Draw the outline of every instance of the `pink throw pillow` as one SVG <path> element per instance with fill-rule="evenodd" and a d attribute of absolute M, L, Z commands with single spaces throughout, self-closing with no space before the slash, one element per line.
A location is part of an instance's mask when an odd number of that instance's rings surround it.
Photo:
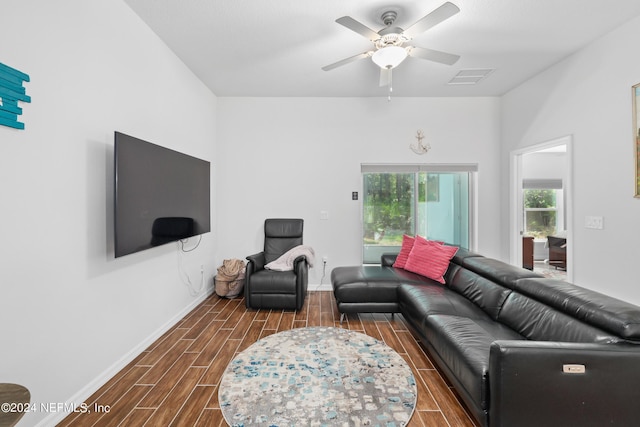
<path fill-rule="evenodd" d="M 427 240 L 417 235 L 413 247 L 404 268 L 409 271 L 417 273 L 443 284 L 445 283 L 444 276 L 448 268 L 450 259 L 458 252 L 458 247 L 449 246 Z"/>
<path fill-rule="evenodd" d="M 412 249 L 414 244 L 415 238 L 405 234 L 403 237 L 401 249 L 394 262 L 393 267 L 398 268 L 404 268 L 407 260 Z"/>

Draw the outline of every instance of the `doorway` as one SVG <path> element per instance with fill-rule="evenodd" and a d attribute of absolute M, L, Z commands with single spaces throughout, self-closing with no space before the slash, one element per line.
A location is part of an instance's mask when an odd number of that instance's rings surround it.
<path fill-rule="evenodd" d="M 511 152 L 510 225 L 510 262 L 514 265 L 523 266 L 548 277 L 557 278 L 571 281 L 573 276 L 572 222 L 572 136 L 567 136 Z"/>

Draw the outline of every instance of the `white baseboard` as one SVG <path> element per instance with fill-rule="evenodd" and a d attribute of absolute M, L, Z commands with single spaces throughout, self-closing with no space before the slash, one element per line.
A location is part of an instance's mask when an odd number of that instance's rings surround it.
<path fill-rule="evenodd" d="M 141 353 L 164 334 L 213 293 L 214 289 L 206 289 L 206 292 L 192 302 L 152 334 L 122 357 L 122 358 L 107 369 L 101 374 L 67 400 L 65 402 L 79 406 L 88 398 L 112 378 L 132 361 Z M 39 422 L 35 427 L 45 427 L 54 426 L 71 414 L 63 412 L 54 412 Z"/>
<path fill-rule="evenodd" d="M 308 291 L 333 291 L 332 285 L 330 284 L 309 284 L 308 287 Z"/>
<path fill-rule="evenodd" d="M 214 289 L 206 289 L 208 291 L 195 300 L 161 327 L 132 349 L 119 360 L 71 397 L 64 402 L 74 403 L 78 406 L 82 403 L 113 377 L 167 331 L 181 320 L 198 305 L 201 303 L 213 293 Z M 62 412 L 51 413 L 51 414 L 39 422 L 35 427 L 45 427 L 54 426 L 60 422 L 70 414 Z M 308 291 L 333 291 L 331 284 L 308 284 Z"/>

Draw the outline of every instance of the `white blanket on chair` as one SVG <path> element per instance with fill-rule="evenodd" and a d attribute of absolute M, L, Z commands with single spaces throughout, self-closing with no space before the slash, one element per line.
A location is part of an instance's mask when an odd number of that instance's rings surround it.
<path fill-rule="evenodd" d="M 277 259 L 265 265 L 265 269 L 268 269 L 278 271 L 289 271 L 293 270 L 295 259 L 301 256 L 305 256 L 310 267 L 313 267 L 315 255 L 313 248 L 303 245 L 299 245 L 286 252 Z"/>

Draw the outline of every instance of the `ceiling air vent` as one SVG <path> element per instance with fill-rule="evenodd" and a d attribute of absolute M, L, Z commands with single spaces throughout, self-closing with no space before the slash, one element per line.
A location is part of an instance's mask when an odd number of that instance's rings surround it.
<path fill-rule="evenodd" d="M 493 69 L 466 69 L 458 72 L 448 83 L 450 85 L 471 85 L 476 84 L 485 78 L 495 70 Z"/>

